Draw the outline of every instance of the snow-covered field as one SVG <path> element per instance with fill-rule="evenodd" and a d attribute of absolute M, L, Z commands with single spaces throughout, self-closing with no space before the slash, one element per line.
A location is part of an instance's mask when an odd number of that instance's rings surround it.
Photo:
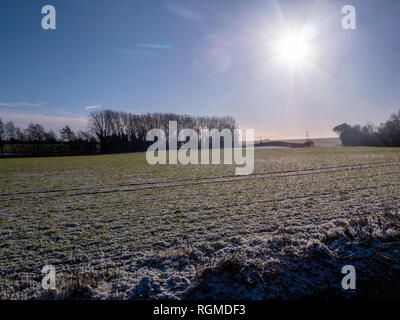
<path fill-rule="evenodd" d="M 179 165 L 151 166 L 146 163 L 145 154 L 126 154 L 102 156 L 18 159 L 0 159 L 0 275 L 0 297 L 4 299 L 50 298 L 135 299 L 233 298 L 238 299 L 295 299 L 311 297 L 350 297 L 356 293 L 343 290 L 341 286 L 341 267 L 347 264 L 354 265 L 357 272 L 357 294 L 367 296 L 371 290 L 376 292 L 384 282 L 385 286 L 398 284 L 400 265 L 400 214 L 398 208 L 400 193 L 400 148 L 327 148 L 255 150 L 255 172 L 249 176 L 235 176 L 233 165 Z M 57 288 L 54 292 L 41 289 L 42 267 L 48 263 L 56 267 Z"/>

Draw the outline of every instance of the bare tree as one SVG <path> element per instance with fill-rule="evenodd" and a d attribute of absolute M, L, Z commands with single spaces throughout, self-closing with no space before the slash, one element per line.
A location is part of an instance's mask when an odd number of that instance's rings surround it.
<path fill-rule="evenodd" d="M 55 143 L 57 142 L 57 137 L 54 131 L 52 130 L 51 130 L 45 133 L 45 140 L 46 142 Z"/>
<path fill-rule="evenodd" d="M 45 131 L 42 125 L 30 123 L 27 129 L 25 129 L 27 139 L 29 140 L 27 141 L 35 141 L 33 142 L 44 141 L 45 139 Z"/>
<path fill-rule="evenodd" d="M 64 141 L 69 142 L 69 143 L 75 140 L 75 134 L 71 128 L 67 125 L 61 129 L 60 130 L 60 136 L 63 142 Z"/>
<path fill-rule="evenodd" d="M 8 121 L 5 125 L 5 136 L 8 141 L 9 141 L 13 139 L 17 139 L 17 126 L 16 128 L 12 121 Z"/>
<path fill-rule="evenodd" d="M 235 120 L 231 117 L 195 117 L 188 115 L 180 115 L 169 113 L 157 113 L 135 114 L 110 110 L 103 110 L 99 111 L 95 111 L 90 114 L 89 125 L 90 130 L 94 133 L 100 142 L 101 148 L 101 152 L 106 153 L 145 150 L 148 143 L 146 139 L 147 132 L 152 129 L 156 128 L 164 130 L 168 137 L 169 121 L 176 121 L 178 125 L 178 130 L 186 128 L 190 128 L 200 132 L 200 129 L 216 129 L 221 130 L 226 128 L 232 130 L 236 128 Z"/>
<path fill-rule="evenodd" d="M 18 127 L 16 129 L 16 140 L 21 141 L 27 140 L 26 139 L 26 138 L 22 130 Z"/>
<path fill-rule="evenodd" d="M 15 127 L 15 126 L 12 121 L 8 121 L 5 125 L 5 136 L 11 146 L 14 153 L 15 155 L 16 153 L 16 145 L 18 138 L 18 136 L 17 136 L 19 128 Z"/>
<path fill-rule="evenodd" d="M 79 130 L 76 135 L 77 139 L 83 141 L 87 141 L 87 142 L 95 139 L 92 134 L 88 131 Z"/>

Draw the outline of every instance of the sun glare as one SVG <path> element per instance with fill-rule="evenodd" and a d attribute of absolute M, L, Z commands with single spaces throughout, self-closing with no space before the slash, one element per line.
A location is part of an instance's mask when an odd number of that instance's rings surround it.
<path fill-rule="evenodd" d="M 306 41 L 299 36 L 294 34 L 289 34 L 284 36 L 278 45 L 278 54 L 287 62 L 291 64 L 297 64 L 303 62 L 307 58 L 308 48 Z"/>
<path fill-rule="evenodd" d="M 278 37 L 273 45 L 274 59 L 278 62 L 292 69 L 302 68 L 309 64 L 313 58 L 313 54 L 314 54 L 312 45 L 311 40 L 309 36 L 309 32 L 304 32 L 304 28 L 297 30 L 292 30 L 281 33 Z"/>

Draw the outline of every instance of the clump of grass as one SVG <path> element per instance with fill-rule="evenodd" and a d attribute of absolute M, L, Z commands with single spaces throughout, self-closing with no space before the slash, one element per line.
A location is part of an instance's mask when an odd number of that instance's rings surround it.
<path fill-rule="evenodd" d="M 339 231 L 337 230 L 333 230 L 335 231 L 328 232 L 322 235 L 320 240 L 321 240 L 322 243 L 327 244 L 331 243 L 334 241 L 338 240 L 343 234 Z"/>
<path fill-rule="evenodd" d="M 93 287 L 97 286 L 97 278 L 91 274 L 87 275 L 79 274 L 73 274 L 72 276 L 68 277 L 65 281 L 64 287 L 62 293 L 65 299 L 71 300 L 75 300 L 90 299 L 93 293 L 92 285 Z"/>
<path fill-rule="evenodd" d="M 186 246 L 184 250 L 184 254 L 186 255 L 188 265 L 193 265 L 195 269 L 196 276 L 200 276 L 200 275 L 204 270 L 208 268 L 212 268 L 214 265 L 216 260 L 216 256 L 214 252 L 208 252 L 208 255 L 206 256 L 198 254 L 197 253 L 193 246 L 188 237 L 186 237 Z"/>
<path fill-rule="evenodd" d="M 265 270 L 261 260 L 257 259 L 249 260 L 245 254 L 240 251 L 234 251 L 221 258 L 213 267 L 204 269 L 199 276 L 194 279 L 191 287 L 189 287 L 185 294 L 185 299 L 211 299 L 225 299 L 234 297 L 235 299 L 240 297 L 243 292 L 252 290 L 260 284 L 265 284 L 268 278 L 270 278 L 273 270 Z"/>
<path fill-rule="evenodd" d="M 221 271 L 228 272 L 232 274 L 232 275 L 236 275 L 238 274 L 245 268 L 246 264 L 246 258 L 241 252 L 235 251 L 233 252 L 232 252 L 227 256 L 222 259 L 223 260 L 219 262 L 219 267 Z"/>

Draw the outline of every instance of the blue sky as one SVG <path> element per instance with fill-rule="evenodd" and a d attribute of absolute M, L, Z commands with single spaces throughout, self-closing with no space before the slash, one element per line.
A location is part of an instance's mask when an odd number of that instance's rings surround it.
<path fill-rule="evenodd" d="M 92 110 L 106 108 L 135 112 L 169 112 L 199 115 L 232 115 L 242 128 L 255 128 L 257 137 L 286 138 L 304 137 L 306 129 L 311 131 L 311 137 L 333 137 L 332 127 L 343 122 L 359 123 L 384 121 L 393 112 L 400 109 L 400 1 L 390 0 L 313 1 L 193 0 L 180 1 L 148 0 L 135 1 L 121 0 L 45 0 L 1 0 L 0 8 L 0 118 L 24 126 L 31 121 L 42 123 L 47 129 L 57 129 L 66 123 L 77 129 L 84 129 L 87 114 Z M 295 29 L 306 25 L 313 27 L 312 45 L 317 54 L 294 70 L 273 62 L 273 45 L 288 25 Z M 348 31 L 341 28 L 341 9 L 344 4 L 355 5 L 357 16 L 357 29 Z M 56 30 L 42 30 L 41 25 L 41 7 L 51 3 L 56 9 Z"/>

